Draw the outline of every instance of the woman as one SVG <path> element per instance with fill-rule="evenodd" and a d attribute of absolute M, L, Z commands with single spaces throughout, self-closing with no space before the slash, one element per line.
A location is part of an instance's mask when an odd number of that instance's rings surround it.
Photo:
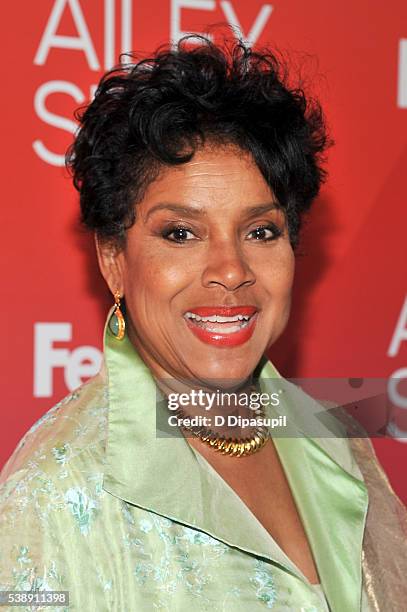
<path fill-rule="evenodd" d="M 301 216 L 310 207 L 325 176 L 320 163 L 328 142 L 320 106 L 286 84 L 279 61 L 270 53 L 254 53 L 240 43 L 221 49 L 202 37 L 198 46 L 188 46 L 188 37 L 172 49 L 159 50 L 152 59 L 121 67 L 103 77 L 93 101 L 80 118 L 80 129 L 68 158 L 80 196 L 83 223 L 94 232 L 100 269 L 116 302 L 107 319 L 104 338 L 104 366 L 99 374 L 49 411 L 24 437 L 2 472 L 0 589 L 69 591 L 71 608 L 78 610 L 239 610 L 357 611 L 399 609 L 403 585 L 394 571 L 377 585 L 378 572 L 401 569 L 400 555 L 394 554 L 381 566 L 385 553 L 377 543 L 368 492 L 380 478 L 386 506 L 381 525 L 393 522 L 387 532 L 387 540 L 400 538 L 405 520 L 399 501 L 387 487 L 370 448 L 360 441 L 357 465 L 339 421 L 319 419 L 323 407 L 282 379 L 265 355 L 287 324 Z M 365 457 L 370 470 L 368 484 L 360 471 Z M 249 404 L 255 392 L 270 402 Z M 228 416 L 227 422 L 217 424 L 214 416 Z"/>

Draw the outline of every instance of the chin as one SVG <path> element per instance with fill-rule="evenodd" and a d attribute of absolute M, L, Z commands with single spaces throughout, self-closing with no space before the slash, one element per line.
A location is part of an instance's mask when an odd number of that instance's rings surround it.
<path fill-rule="evenodd" d="M 257 362 L 253 364 L 253 367 L 248 366 L 247 362 L 242 366 L 239 367 L 237 363 L 235 369 L 230 363 L 208 364 L 206 368 L 201 361 L 198 368 L 194 370 L 194 377 L 206 385 L 219 388 L 230 389 L 241 386 L 247 379 L 251 375 L 257 364 Z"/>

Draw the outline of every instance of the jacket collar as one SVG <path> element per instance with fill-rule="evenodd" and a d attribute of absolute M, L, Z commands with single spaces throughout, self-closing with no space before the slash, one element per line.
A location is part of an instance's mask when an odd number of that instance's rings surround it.
<path fill-rule="evenodd" d="M 109 404 L 107 445 L 103 487 L 109 493 L 127 502 L 202 531 L 226 544 L 274 562 L 308 584 L 307 579 L 289 559 L 239 497 L 204 458 L 181 437 L 157 437 L 157 421 L 167 413 L 163 402 L 156 402 L 157 390 L 153 376 L 127 337 L 120 341 L 114 339 L 106 323 L 104 337 L 104 373 L 107 377 Z M 332 437 L 332 431 L 318 417 L 324 408 L 281 377 L 269 360 L 261 369 L 259 379 L 262 390 L 272 392 L 283 385 L 283 400 L 279 407 L 280 414 L 286 414 L 291 434 L 273 438 L 304 524 L 328 601 L 333 611 L 359 612 L 362 586 L 361 563 L 362 543 L 367 507 L 367 493 L 360 470 L 353 460 L 345 439 Z M 312 418 L 314 437 L 303 435 Z"/>

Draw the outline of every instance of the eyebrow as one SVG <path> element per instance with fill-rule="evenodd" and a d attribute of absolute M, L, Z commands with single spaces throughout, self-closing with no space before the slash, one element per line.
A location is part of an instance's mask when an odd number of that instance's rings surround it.
<path fill-rule="evenodd" d="M 245 209 L 244 213 L 248 218 L 262 214 L 270 211 L 275 209 L 279 209 L 280 207 L 278 203 L 276 202 L 270 202 L 268 203 L 252 207 L 247 207 L 249 208 Z"/>
<path fill-rule="evenodd" d="M 196 217 L 206 215 L 206 211 L 199 207 L 190 207 L 177 204 L 166 203 L 162 203 L 154 206 L 147 212 L 145 219 L 146 222 L 150 216 L 155 212 L 159 210 L 168 210 L 174 212 L 182 213 L 189 216 Z"/>
<path fill-rule="evenodd" d="M 151 208 L 146 215 L 145 222 L 155 212 L 161 210 L 166 210 L 178 213 L 181 213 L 187 216 L 193 217 L 206 216 L 207 212 L 202 207 L 191 207 L 178 204 L 168 203 L 160 203 Z M 271 211 L 271 210 L 281 208 L 276 201 L 246 208 L 243 213 L 244 216 L 249 218 Z"/>

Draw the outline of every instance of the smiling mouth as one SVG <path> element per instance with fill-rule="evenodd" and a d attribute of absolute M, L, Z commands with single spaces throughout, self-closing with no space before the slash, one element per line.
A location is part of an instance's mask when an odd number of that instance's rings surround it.
<path fill-rule="evenodd" d="M 203 342 L 220 346 L 236 346 L 242 344 L 248 340 L 252 335 L 256 324 L 258 311 L 256 307 L 250 306 L 243 306 L 241 307 L 202 307 L 189 311 L 184 314 L 184 318 L 190 330 L 199 339 Z"/>
<path fill-rule="evenodd" d="M 233 316 L 211 315 L 213 316 L 202 317 L 192 312 L 188 312 L 183 316 L 195 325 L 209 332 L 223 334 L 232 334 L 240 331 L 248 326 L 253 315 L 246 315 L 240 314 Z"/>

